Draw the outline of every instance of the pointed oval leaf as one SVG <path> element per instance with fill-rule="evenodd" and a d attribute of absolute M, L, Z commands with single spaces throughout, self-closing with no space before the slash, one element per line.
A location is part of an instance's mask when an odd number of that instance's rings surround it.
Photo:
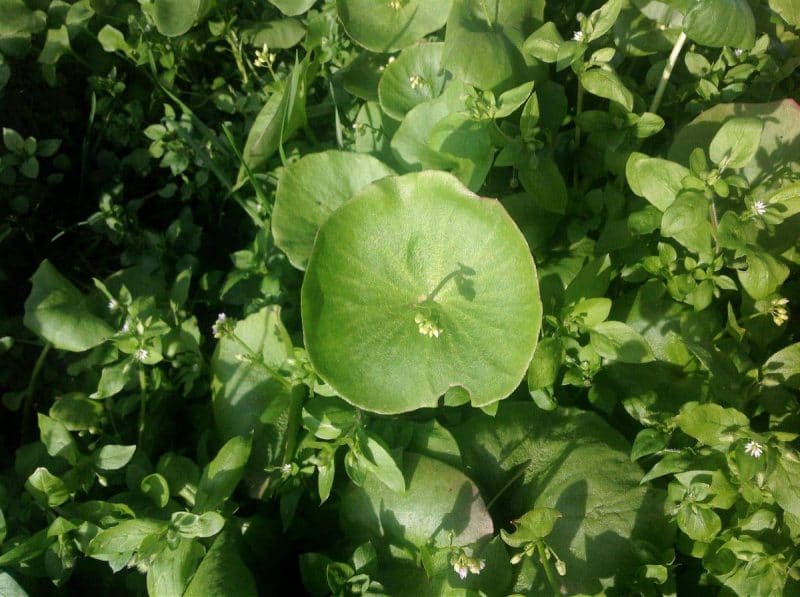
<path fill-rule="evenodd" d="M 535 347 L 542 315 L 535 265 L 524 238 L 499 202 L 475 196 L 452 176 L 438 171 L 386 178 L 370 185 L 331 216 L 319 231 L 302 289 L 302 313 L 305 343 L 314 368 L 344 399 L 361 408 L 379 413 L 398 413 L 433 405 L 451 386 L 461 386 L 470 394 L 473 405 L 484 406 L 508 396 L 522 380 Z"/>
<path fill-rule="evenodd" d="M 723 168 L 740 168 L 746 165 L 752 160 L 759 148 L 763 127 L 762 121 L 754 117 L 737 117 L 726 121 L 713 138 L 709 148 L 709 156 L 713 162 Z"/>
<path fill-rule="evenodd" d="M 755 39 L 755 19 L 749 4 L 746 0 L 698 0 L 685 15 L 683 26 L 684 31 L 691 40 L 710 47 L 721 47 L 726 46 L 744 49 L 749 49 L 753 47 Z"/>
<path fill-rule="evenodd" d="M 393 170 L 375 158 L 368 155 L 333 150 L 308 155 L 284 169 L 278 184 L 272 220 L 272 228 L 276 245 L 286 253 L 291 263 L 300 270 L 305 269 L 318 229 L 334 211 L 365 186 L 375 180 L 394 174 Z"/>
<path fill-rule="evenodd" d="M 63 277 L 49 261 L 44 260 L 32 277 L 33 288 L 25 303 L 24 325 L 58 349 L 77 352 L 85 351 L 103 342 L 115 332 L 107 323 L 89 311 L 85 297 L 67 279 Z"/>

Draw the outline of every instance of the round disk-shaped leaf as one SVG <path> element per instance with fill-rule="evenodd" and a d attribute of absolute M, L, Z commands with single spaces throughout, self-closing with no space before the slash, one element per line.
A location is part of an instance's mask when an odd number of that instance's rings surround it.
<path fill-rule="evenodd" d="M 405 49 L 398 58 L 386 67 L 379 84 L 378 91 L 381 106 L 388 115 L 398 120 L 402 120 L 408 111 L 419 104 L 437 97 L 442 91 L 445 83 L 446 75 L 441 63 L 444 43 L 423 43 Z"/>
<path fill-rule="evenodd" d="M 341 20 L 347 32 L 357 43 L 374 52 L 393 52 L 401 49 L 444 26 L 450 10 L 451 0 L 337 0 L 336 5 Z"/>
<path fill-rule="evenodd" d="M 276 200 L 272 216 L 272 228 L 276 245 L 286 253 L 291 263 L 300 270 L 305 269 L 319 227 L 332 213 L 357 192 L 373 181 L 394 174 L 394 171 L 377 159 L 368 155 L 333 150 L 308 155 L 287 167 L 280 178 L 276 194 Z"/>
<path fill-rule="evenodd" d="M 439 397 L 451 387 L 463 387 L 475 406 L 484 406 L 508 396 L 519 384 L 535 350 L 542 312 L 535 266 L 524 237 L 499 202 L 474 195 L 453 176 L 442 172 L 429 171 L 378 180 L 345 204 L 328 219 L 318 233 L 302 289 L 302 315 L 306 349 L 317 372 L 346 400 L 363 409 L 381 413 L 398 413 L 435 405 Z"/>

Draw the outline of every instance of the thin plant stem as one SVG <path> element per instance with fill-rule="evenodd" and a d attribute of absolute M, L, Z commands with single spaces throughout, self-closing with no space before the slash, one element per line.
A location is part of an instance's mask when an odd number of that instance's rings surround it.
<path fill-rule="evenodd" d="M 24 391 L 24 397 L 22 418 L 21 441 L 24 443 L 29 427 L 29 421 L 33 408 L 33 396 L 40 373 L 46 358 L 52 346 L 49 342 L 42 349 L 35 364 L 28 384 Z"/>
<path fill-rule="evenodd" d="M 285 443 L 282 464 L 285 465 L 291 463 L 294 458 L 296 449 L 301 419 L 301 415 L 306 396 L 306 391 L 305 386 L 297 386 L 292 389 L 292 393 L 289 410 Z"/>
<path fill-rule="evenodd" d="M 658 86 L 654 97 L 648 111 L 652 113 L 656 113 L 661 103 L 666 87 L 683 46 L 687 39 L 686 33 L 681 32 L 676 41 L 666 63 Z"/>
<path fill-rule="evenodd" d="M 139 364 L 138 371 L 138 379 L 140 387 L 140 403 L 138 427 L 138 439 L 137 443 L 141 448 L 146 424 L 147 385 L 146 375 L 143 366 Z"/>
<path fill-rule="evenodd" d="M 543 541 L 539 541 L 536 546 L 539 554 L 540 561 L 543 567 L 549 584 L 555 597 L 560 597 L 561 593 L 551 564 L 547 555 L 547 549 Z"/>
<path fill-rule="evenodd" d="M 500 497 L 518 480 L 524 475 L 526 471 L 526 467 L 523 467 L 520 471 L 515 474 L 492 498 L 486 505 L 486 509 L 490 511 L 493 506 Z"/>

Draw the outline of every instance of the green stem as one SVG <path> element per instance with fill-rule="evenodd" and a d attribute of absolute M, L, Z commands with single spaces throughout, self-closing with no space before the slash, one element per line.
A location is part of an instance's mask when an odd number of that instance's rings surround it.
<path fill-rule="evenodd" d="M 543 567 L 549 584 L 555 597 L 560 597 L 561 595 L 560 589 L 550 562 L 547 556 L 547 550 L 543 541 L 539 541 L 536 546 L 539 554 L 540 561 Z"/>
<path fill-rule="evenodd" d="M 145 373 L 142 365 L 139 364 L 138 377 L 140 388 L 140 405 L 138 427 L 138 438 L 137 445 L 142 446 L 143 438 L 145 429 L 146 413 L 147 391 L 147 382 Z"/>
<path fill-rule="evenodd" d="M 661 103 L 666 87 L 683 46 L 687 39 L 686 33 L 681 32 L 676 41 L 666 63 L 655 95 L 648 111 L 652 113 L 656 113 Z"/>
<path fill-rule="evenodd" d="M 286 389 L 292 389 L 292 384 L 276 369 L 264 362 L 263 355 L 256 354 L 235 332 L 231 331 L 230 336 L 242 349 L 246 351 L 246 355 L 249 361 L 263 369 Z"/>
<path fill-rule="evenodd" d="M 43 347 L 35 364 L 28 384 L 24 391 L 24 397 L 22 418 L 21 441 L 23 444 L 28 434 L 29 422 L 33 408 L 33 397 L 38 378 L 46 358 L 52 346 L 49 342 Z"/>
<path fill-rule="evenodd" d="M 306 397 L 306 391 L 305 386 L 297 386 L 292 389 L 292 394 L 290 403 L 286 435 L 286 439 L 283 453 L 282 464 L 288 464 L 293 461 L 298 441 L 298 437 L 301 419 L 302 408 Z"/>
<path fill-rule="evenodd" d="M 494 496 L 488 503 L 486 506 L 487 511 L 491 509 L 495 503 L 512 485 L 523 476 L 526 471 L 526 467 L 524 467 L 510 479 Z"/>

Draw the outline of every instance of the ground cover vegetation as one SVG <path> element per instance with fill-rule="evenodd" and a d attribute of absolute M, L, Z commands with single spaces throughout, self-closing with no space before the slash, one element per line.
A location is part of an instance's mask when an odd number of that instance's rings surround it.
<path fill-rule="evenodd" d="M 800 201 L 800 5 L 793 0 L 0 0 L 0 387 L 0 595 L 246 596 L 255 595 L 791 595 L 800 593 L 799 327 Z"/>

